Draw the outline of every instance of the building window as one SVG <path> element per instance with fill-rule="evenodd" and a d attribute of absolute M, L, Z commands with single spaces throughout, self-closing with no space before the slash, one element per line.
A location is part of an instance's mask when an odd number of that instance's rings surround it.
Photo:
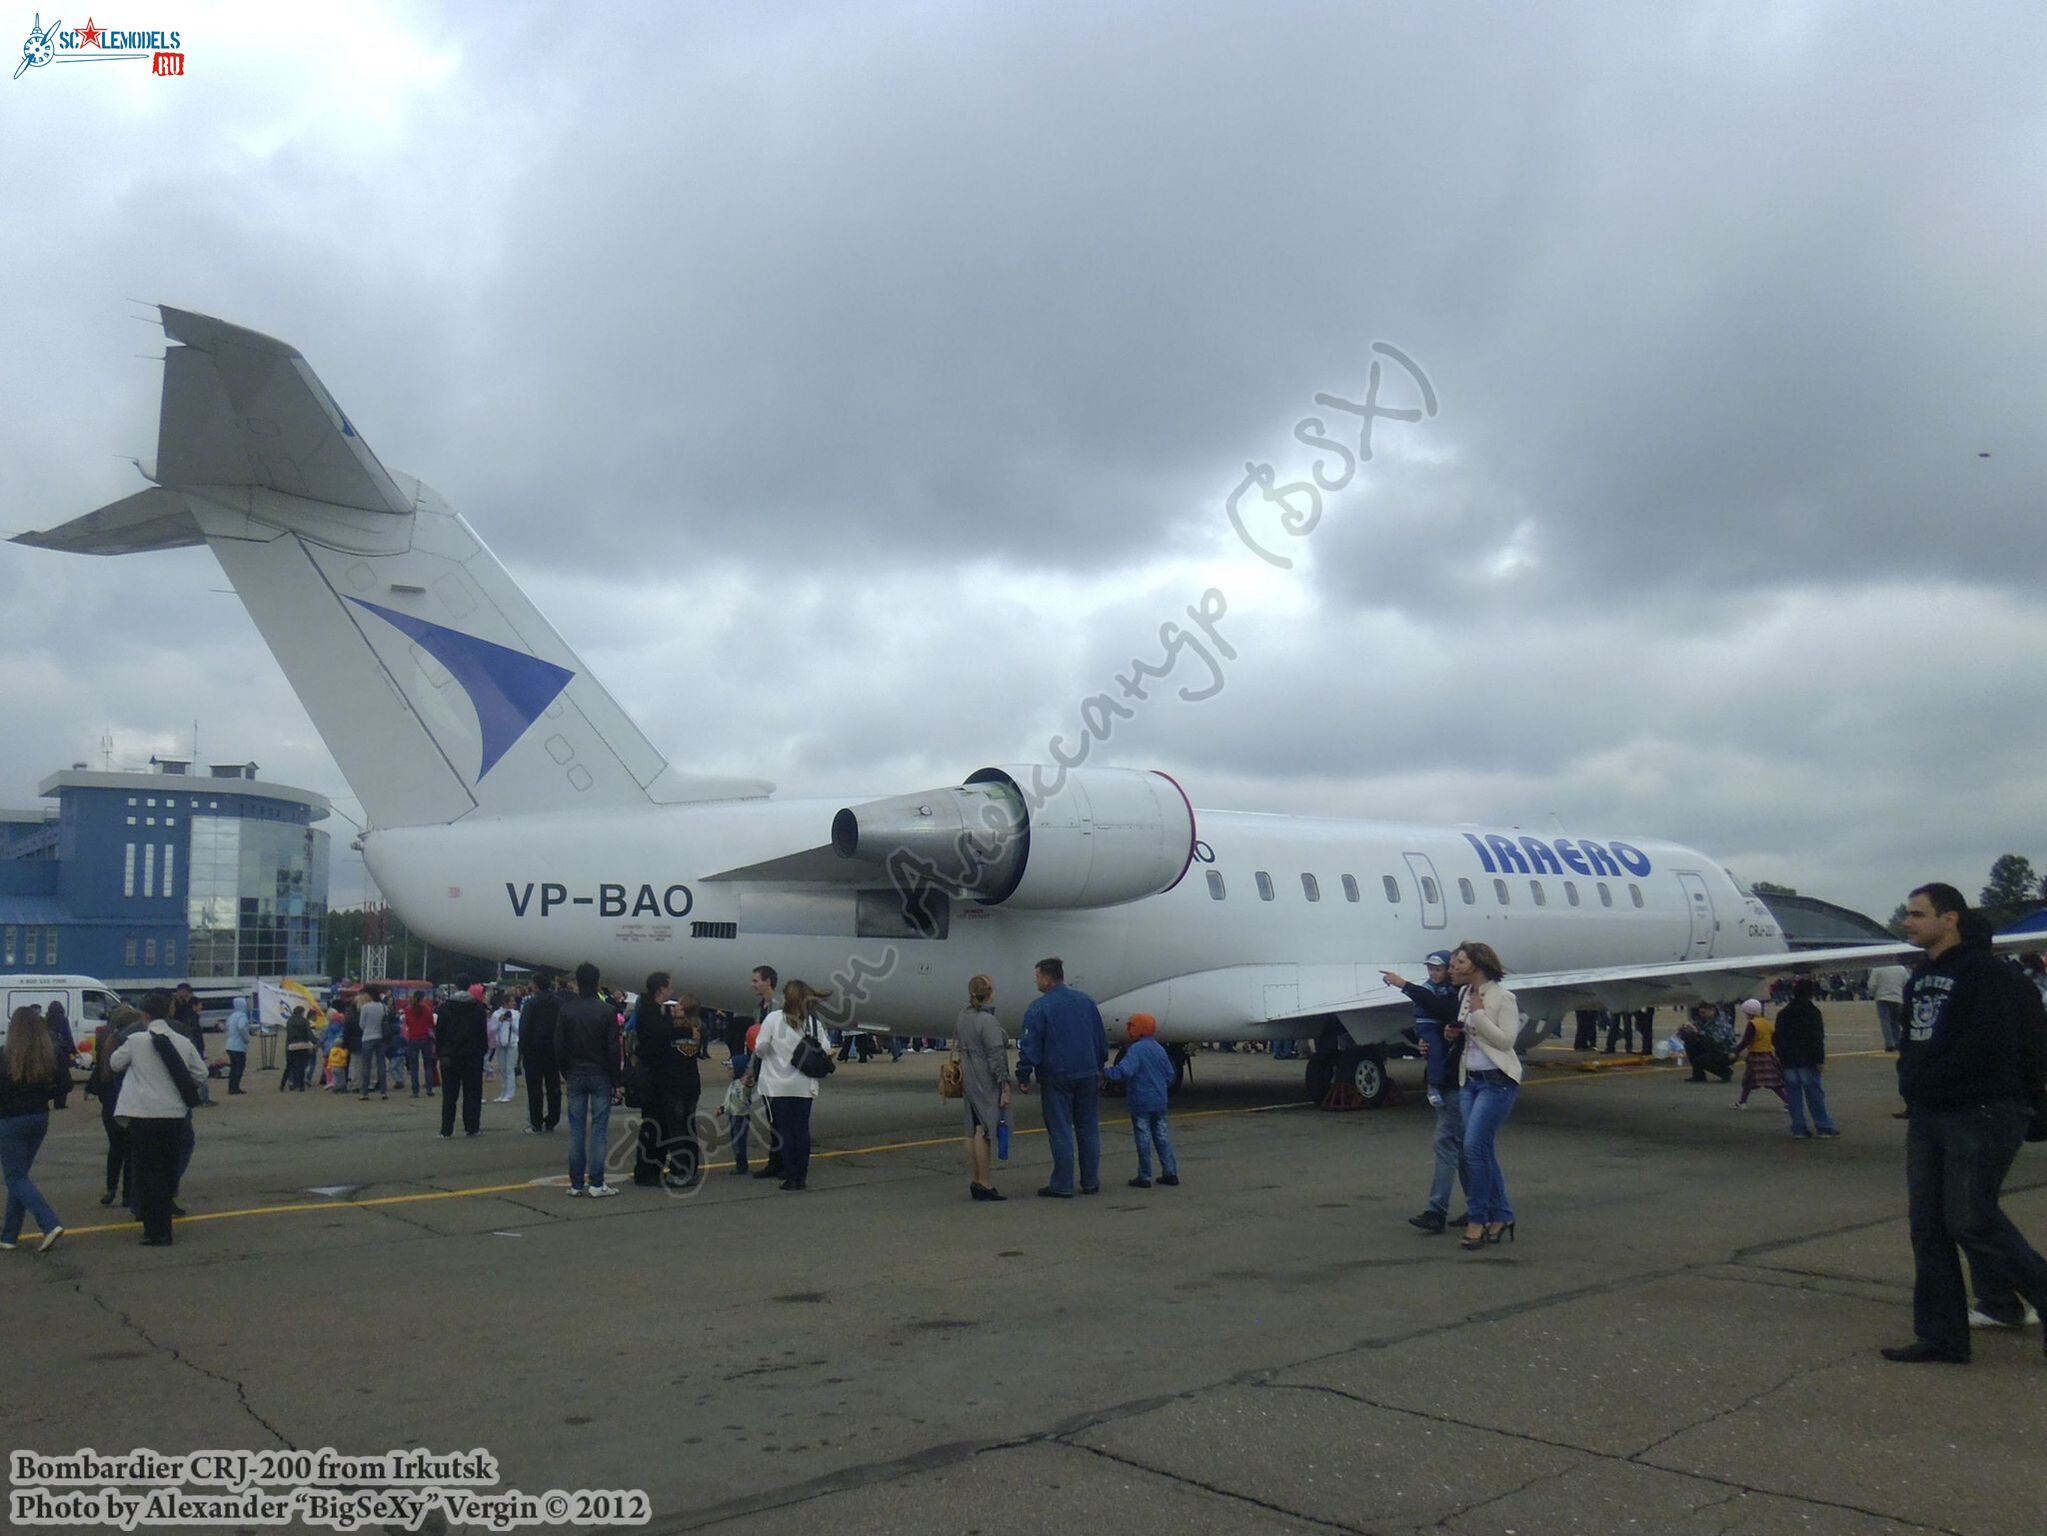
<path fill-rule="evenodd" d="M 173 877 L 176 852 L 176 845 L 165 845 L 163 859 L 162 895 L 168 898 L 174 895 Z"/>
<path fill-rule="evenodd" d="M 164 825 L 167 827 L 175 826 L 177 824 L 175 816 L 166 816 L 164 819 Z"/>
<path fill-rule="evenodd" d="M 1220 901 L 1225 899 L 1226 895 L 1224 878 L 1219 871 L 1211 869 L 1206 872 L 1207 886 L 1212 899 Z"/>
<path fill-rule="evenodd" d="M 1573 907 L 1580 906 L 1580 894 L 1575 882 L 1566 880 L 1563 884 L 1568 904 Z"/>
<path fill-rule="evenodd" d="M 58 929 L 50 928 L 45 931 L 45 964 L 51 968 L 55 967 L 58 961 Z"/>
<path fill-rule="evenodd" d="M 26 929 L 23 965 L 32 970 L 38 966 L 39 942 L 40 929 L 32 926 Z"/>
<path fill-rule="evenodd" d="M 154 797 L 150 797 L 145 801 L 148 807 L 153 808 L 157 805 L 157 801 Z"/>
<path fill-rule="evenodd" d="M 145 941 L 144 948 L 144 963 L 146 967 L 155 967 L 158 963 L 158 941 L 152 938 Z"/>
<path fill-rule="evenodd" d="M 146 899 L 155 896 L 155 861 L 156 845 L 146 843 L 143 848 L 143 863 L 142 894 Z"/>
<path fill-rule="evenodd" d="M 126 825 L 132 827 L 137 825 L 137 818 L 132 815 L 126 816 Z"/>
<path fill-rule="evenodd" d="M 165 940 L 163 948 L 163 962 L 166 967 L 174 968 L 176 964 L 176 941 Z"/>
<path fill-rule="evenodd" d="M 1531 895 L 1535 905 L 1540 906 L 1546 905 L 1546 891 L 1539 880 L 1530 880 Z"/>
<path fill-rule="evenodd" d="M 1597 883 L 1597 890 L 1602 907 L 1611 907 L 1613 903 L 1612 895 L 1610 889 L 1604 881 Z"/>
<path fill-rule="evenodd" d="M 136 806 L 138 802 L 136 797 L 131 796 L 126 799 L 127 806 L 131 808 Z"/>
<path fill-rule="evenodd" d="M 1381 877 L 1386 900 L 1392 904 L 1397 904 L 1401 898 L 1400 888 L 1397 880 L 1392 875 L 1385 875 Z"/>
<path fill-rule="evenodd" d="M 153 816 L 146 816 L 144 819 L 144 825 L 154 827 L 157 823 L 157 818 Z"/>
<path fill-rule="evenodd" d="M 1638 908 L 1644 907 L 1644 898 L 1638 885 L 1631 883 L 1628 887 L 1633 905 Z"/>
<path fill-rule="evenodd" d="M 136 858 L 135 860 L 136 845 L 132 842 L 125 845 L 122 895 L 131 898 L 135 895 Z"/>
<path fill-rule="evenodd" d="M 1310 902 L 1319 902 L 1320 898 L 1319 885 L 1316 878 L 1313 874 L 1304 872 L 1301 876 L 1301 882 L 1305 899 Z"/>
<path fill-rule="evenodd" d="M 4 930 L 4 935 L 0 935 L 0 962 L 10 966 L 17 964 L 18 929 L 13 926 L 7 926 Z"/>
<path fill-rule="evenodd" d="M 1346 874 L 1341 877 L 1342 887 L 1347 901 L 1355 903 L 1361 900 L 1360 890 L 1357 882 L 1352 875 Z"/>
<path fill-rule="evenodd" d="M 1467 878 L 1459 877 L 1458 884 L 1463 904 L 1470 905 L 1475 904 L 1475 891 L 1472 882 Z"/>
<path fill-rule="evenodd" d="M 137 965 L 138 940 L 130 936 L 124 943 L 124 964 L 131 969 Z"/>
<path fill-rule="evenodd" d="M 1275 889 L 1271 878 L 1267 872 L 1257 871 L 1254 875 L 1254 880 L 1261 899 L 1269 902 L 1275 899 Z"/>
<path fill-rule="evenodd" d="M 1493 883 L 1498 904 L 1505 906 L 1510 904 L 1510 894 L 1505 880 L 1496 878 Z"/>

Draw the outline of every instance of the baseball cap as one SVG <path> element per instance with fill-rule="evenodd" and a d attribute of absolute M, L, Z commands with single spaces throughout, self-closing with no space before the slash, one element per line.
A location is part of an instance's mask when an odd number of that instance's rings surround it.
<path fill-rule="evenodd" d="M 1451 960 L 1451 951 L 1439 950 L 1428 953 L 1426 957 L 1426 964 L 1430 966 L 1448 967 Z"/>

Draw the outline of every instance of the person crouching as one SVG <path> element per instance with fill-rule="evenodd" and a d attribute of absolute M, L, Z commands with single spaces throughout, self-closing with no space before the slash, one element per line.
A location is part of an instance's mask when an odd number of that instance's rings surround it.
<path fill-rule="evenodd" d="M 1137 1176 L 1128 1181 L 1130 1188 L 1152 1188 L 1152 1151 L 1156 1146 L 1159 1168 L 1159 1185 L 1178 1186 L 1177 1162 L 1170 1137 L 1167 1112 L 1169 1090 L 1174 1074 L 1169 1055 L 1156 1039 L 1156 1019 L 1141 1012 L 1130 1017 L 1126 1028 L 1130 1043 L 1121 1061 L 1107 1068 L 1108 1079 L 1128 1084 L 1127 1100 L 1138 1165 Z"/>

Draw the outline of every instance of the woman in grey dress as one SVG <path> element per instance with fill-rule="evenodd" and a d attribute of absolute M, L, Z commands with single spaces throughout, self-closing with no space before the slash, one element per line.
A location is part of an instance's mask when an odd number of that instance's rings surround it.
<path fill-rule="evenodd" d="M 970 1195 L 978 1201 L 1006 1199 L 993 1186 L 991 1176 L 992 1143 L 1010 1108 L 1013 1083 L 1006 1036 L 992 1008 L 994 985 L 989 976 L 975 975 L 969 982 L 970 1006 L 959 1016 L 956 1031 L 963 1078 L 966 1146 L 970 1170 Z"/>

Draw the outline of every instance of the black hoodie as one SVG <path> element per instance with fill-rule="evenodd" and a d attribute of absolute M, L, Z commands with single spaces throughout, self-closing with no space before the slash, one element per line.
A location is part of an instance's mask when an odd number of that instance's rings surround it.
<path fill-rule="evenodd" d="M 1921 963 L 1906 984 L 1901 1011 L 1903 1029 L 1897 1066 L 1900 1093 L 1909 1105 L 1935 1110 L 1948 1110 L 2030 1097 L 2020 1059 L 2018 1022 L 2004 975 L 2005 967 L 1987 948 L 1965 943 Z"/>

